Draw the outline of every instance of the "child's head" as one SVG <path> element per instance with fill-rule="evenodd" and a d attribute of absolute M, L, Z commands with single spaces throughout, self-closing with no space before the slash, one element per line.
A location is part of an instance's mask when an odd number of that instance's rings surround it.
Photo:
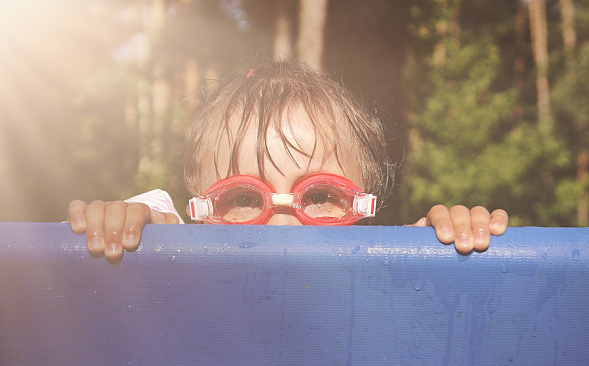
<path fill-rule="evenodd" d="M 197 196 L 218 180 L 230 176 L 240 174 L 255 175 L 268 182 L 280 193 L 290 192 L 293 183 L 301 177 L 311 173 L 330 173 L 346 177 L 366 192 L 385 198 L 390 176 L 382 127 L 376 116 L 358 102 L 348 91 L 324 75 L 316 72 L 304 65 L 292 62 L 280 62 L 264 64 L 238 74 L 220 85 L 216 92 L 200 106 L 196 120 L 188 134 L 188 154 L 185 169 L 186 184 L 191 194 Z"/>

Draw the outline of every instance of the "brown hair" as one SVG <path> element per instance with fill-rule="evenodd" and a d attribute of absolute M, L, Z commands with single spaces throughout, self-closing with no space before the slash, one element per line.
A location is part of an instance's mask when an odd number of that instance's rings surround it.
<path fill-rule="evenodd" d="M 199 194 L 201 165 L 211 152 L 216 167 L 218 147 L 222 139 L 229 141 L 231 155 L 228 171 L 221 174 L 217 168 L 217 179 L 240 173 L 238 164 L 241 144 L 246 131 L 253 127 L 256 134 L 257 158 L 260 177 L 264 179 L 264 157 L 280 171 L 269 153 L 266 142 L 267 131 L 271 125 L 278 132 L 287 152 L 298 151 L 311 158 L 319 141 L 324 148 L 326 156 L 334 153 L 341 167 L 342 151 L 357 153 L 359 166 L 361 170 L 364 190 L 378 196 L 381 203 L 386 198 L 393 179 L 393 170 L 386 153 L 383 129 L 377 116 L 340 85 L 325 75 L 313 70 L 301 62 L 286 62 L 269 62 L 240 73 L 222 82 L 214 93 L 201 101 L 195 121 L 188 133 L 188 152 L 185 167 L 185 182 L 191 194 L 195 196 Z M 283 115 L 297 107 L 302 108 L 308 115 L 313 125 L 316 138 L 312 152 L 306 153 L 287 139 L 283 132 L 285 127 L 290 127 L 289 119 L 284 120 Z M 229 120 L 239 118 L 237 129 L 230 129 Z"/>

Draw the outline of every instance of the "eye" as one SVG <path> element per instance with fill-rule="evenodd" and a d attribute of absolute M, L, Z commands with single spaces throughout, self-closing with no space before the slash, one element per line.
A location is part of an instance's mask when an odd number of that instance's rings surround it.
<path fill-rule="evenodd" d="M 252 220 L 261 214 L 264 208 L 264 198 L 260 192 L 248 187 L 236 187 L 222 192 L 216 199 L 213 204 L 216 215 L 230 222 L 244 222 Z"/>
<path fill-rule="evenodd" d="M 258 207 L 263 206 L 263 202 L 262 198 L 259 193 L 255 192 L 244 191 L 239 193 L 235 192 L 234 194 L 228 194 L 224 197 L 226 201 L 224 203 L 225 207 L 230 207 L 234 209 L 252 209 Z"/>
<path fill-rule="evenodd" d="M 235 202 L 238 207 L 251 207 L 255 200 L 255 198 L 250 195 L 241 195 L 235 198 Z"/>
<path fill-rule="evenodd" d="M 336 187 L 329 185 L 318 185 L 306 190 L 301 198 L 301 205 L 305 214 L 306 214 L 312 217 L 323 217 L 340 218 L 348 211 L 351 206 L 350 199 L 344 192 Z"/>
<path fill-rule="evenodd" d="M 313 204 L 317 205 L 324 204 L 330 200 L 332 198 L 330 194 L 325 192 L 320 192 L 322 193 L 315 193 L 311 195 L 310 199 Z"/>

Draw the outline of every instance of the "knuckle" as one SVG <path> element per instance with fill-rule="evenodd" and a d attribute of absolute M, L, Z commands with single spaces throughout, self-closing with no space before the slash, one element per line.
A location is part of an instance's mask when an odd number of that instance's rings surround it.
<path fill-rule="evenodd" d="M 497 209 L 493 211 L 494 216 L 495 215 L 499 215 L 507 217 L 508 215 L 508 214 L 505 210 L 501 209 Z"/>
<path fill-rule="evenodd" d="M 143 203 L 136 202 L 132 202 L 130 203 L 125 203 L 129 209 L 148 211 L 149 211 L 149 206 Z"/>
<path fill-rule="evenodd" d="M 458 210 L 462 211 L 467 210 L 469 209 L 464 205 L 453 205 L 451 208 L 451 210 Z"/>
<path fill-rule="evenodd" d="M 74 208 L 81 207 L 87 204 L 85 202 L 78 199 L 74 199 L 76 200 L 72 200 L 69 204 L 69 208 Z"/>
<path fill-rule="evenodd" d="M 431 208 L 431 211 L 437 211 L 441 209 L 447 209 L 445 205 L 439 204 L 437 204 Z"/>
<path fill-rule="evenodd" d="M 475 206 L 470 210 L 473 211 L 485 211 L 489 212 L 488 211 L 484 206 L 478 205 L 476 206 Z"/>
<path fill-rule="evenodd" d="M 111 202 L 107 202 L 106 205 L 107 208 L 116 208 L 114 209 L 120 208 L 124 208 L 126 205 L 127 204 L 122 201 L 109 201 Z"/>
<path fill-rule="evenodd" d="M 88 204 L 88 207 L 94 208 L 99 207 L 103 207 L 105 206 L 105 202 L 101 200 L 94 200 Z"/>

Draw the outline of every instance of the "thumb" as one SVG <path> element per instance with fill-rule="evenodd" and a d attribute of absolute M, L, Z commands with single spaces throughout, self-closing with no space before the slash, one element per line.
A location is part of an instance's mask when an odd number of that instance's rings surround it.
<path fill-rule="evenodd" d="M 153 209 L 152 209 L 150 213 L 150 215 L 151 223 L 158 224 L 178 224 L 179 222 L 178 218 L 174 213 L 168 212 L 163 212 Z"/>

